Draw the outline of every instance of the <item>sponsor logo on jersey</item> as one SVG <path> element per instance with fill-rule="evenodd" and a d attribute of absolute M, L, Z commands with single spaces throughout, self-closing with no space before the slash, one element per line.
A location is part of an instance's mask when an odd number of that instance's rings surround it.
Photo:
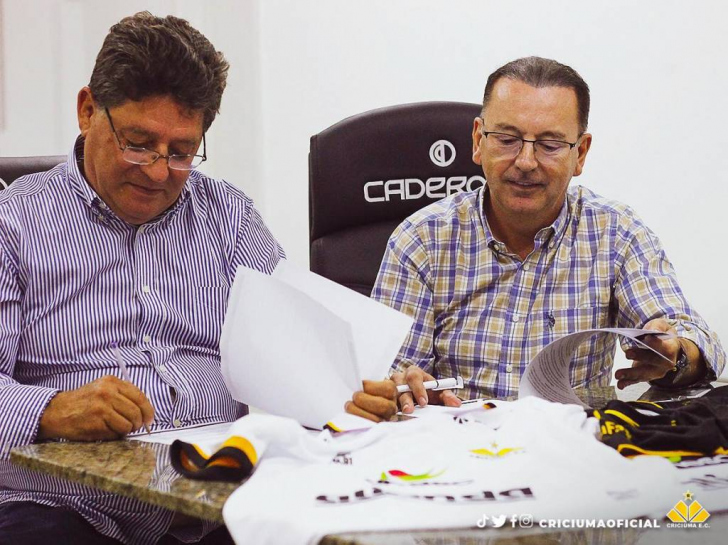
<path fill-rule="evenodd" d="M 443 469 L 437 472 L 429 471 L 419 474 L 412 474 L 398 469 L 394 469 L 381 472 L 380 477 L 376 484 L 380 485 L 409 486 L 453 486 L 473 483 L 472 479 L 457 481 L 438 479 L 447 471 Z"/>
<path fill-rule="evenodd" d="M 504 490 L 485 490 L 464 494 L 455 494 L 450 488 L 446 493 L 431 489 L 422 494 L 414 493 L 403 496 L 400 489 L 395 492 L 393 488 L 382 486 L 374 486 L 367 489 L 361 489 L 349 494 L 323 494 L 316 497 L 316 502 L 328 504 L 338 504 L 355 503 L 372 500 L 389 495 L 399 498 L 406 497 L 410 499 L 432 502 L 453 503 L 496 502 L 513 502 L 536 499 L 530 487 L 516 488 Z"/>
<path fill-rule="evenodd" d="M 709 473 L 706 473 L 701 476 L 690 479 L 686 481 L 682 481 L 682 484 L 697 487 L 702 490 L 709 491 L 725 489 L 728 489 L 728 478 Z"/>
<path fill-rule="evenodd" d="M 523 447 L 515 447 L 499 448 L 498 443 L 491 443 L 491 449 L 483 448 L 471 450 L 469 452 L 478 458 L 487 459 L 498 459 L 507 457 L 516 454 L 520 454 L 524 452 Z"/>
<path fill-rule="evenodd" d="M 674 464 L 677 469 L 687 469 L 701 467 L 705 467 L 728 464 L 728 455 L 724 454 L 719 454 L 714 456 L 698 457 L 677 456 L 669 458 Z"/>
<path fill-rule="evenodd" d="M 445 470 L 440 471 L 435 473 L 427 472 L 420 474 L 410 474 L 404 471 L 396 469 L 384 471 L 381 474 L 379 482 L 386 483 L 392 480 L 398 480 L 404 482 L 419 482 L 436 478 L 443 474 Z"/>

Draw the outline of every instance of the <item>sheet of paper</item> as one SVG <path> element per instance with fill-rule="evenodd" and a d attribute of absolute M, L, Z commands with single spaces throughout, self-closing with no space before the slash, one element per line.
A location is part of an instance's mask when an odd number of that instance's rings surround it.
<path fill-rule="evenodd" d="M 279 272 L 271 276 L 243 267 L 239 268 L 232 288 L 220 343 L 223 376 L 232 395 L 236 400 L 255 406 L 271 414 L 294 418 L 305 426 L 321 429 L 330 418 L 339 413 L 355 391 L 361 389 L 361 379 L 368 378 L 383 379 L 412 324 L 410 318 L 330 281 L 284 261 Z"/>
<path fill-rule="evenodd" d="M 408 316 L 359 293 L 341 286 L 321 276 L 283 260 L 273 273 L 274 277 L 308 294 L 351 325 L 356 359 L 362 380 L 382 380 L 386 375 L 413 323 L 413 319 Z"/>
<path fill-rule="evenodd" d="M 196 444 L 201 447 L 209 454 L 212 445 L 217 445 L 225 441 L 228 437 L 230 428 L 234 422 L 222 422 L 224 423 L 211 424 L 154 432 L 150 434 L 143 433 L 138 435 L 128 437 L 128 440 L 144 442 L 158 443 L 170 445 L 177 439 L 190 443 Z"/>
<path fill-rule="evenodd" d="M 351 326 L 308 295 L 275 278 L 241 266 L 238 271 L 231 293 L 220 343 L 223 377 L 233 398 L 275 415 L 295 418 L 305 426 L 321 428 L 329 416 L 338 413 L 354 391 L 361 388 L 361 379 L 354 359 Z"/>
<path fill-rule="evenodd" d="M 556 340 L 545 347 L 528 365 L 521 379 L 519 390 L 519 397 L 534 396 L 551 401 L 576 404 L 586 406 L 576 395 L 570 384 L 569 373 L 569 364 L 578 346 L 595 335 L 614 334 L 626 337 L 641 347 L 658 353 L 637 338 L 646 335 L 661 335 L 667 337 L 671 335 L 656 331 L 649 331 L 641 329 L 619 328 L 603 328 L 586 330 L 567 335 Z"/>

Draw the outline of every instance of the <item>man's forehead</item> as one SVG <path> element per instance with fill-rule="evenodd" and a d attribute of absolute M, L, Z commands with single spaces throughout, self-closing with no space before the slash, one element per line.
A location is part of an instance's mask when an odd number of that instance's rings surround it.
<path fill-rule="evenodd" d="M 486 121 L 502 124 L 511 124 L 516 127 L 522 127 L 523 132 L 531 128 L 538 132 L 560 131 L 566 133 L 578 130 L 579 117 L 578 110 L 578 102 L 575 90 L 569 87 L 555 86 L 536 87 L 521 81 L 509 78 L 501 78 L 494 86 L 489 100 L 484 110 Z"/>
<path fill-rule="evenodd" d="M 195 110 L 181 105 L 171 97 L 164 96 L 160 97 L 148 97 L 138 101 L 129 100 L 121 104 L 109 109 L 118 128 L 126 133 L 145 135 L 151 137 L 158 137 L 170 133 L 183 140 L 195 140 L 201 136 L 204 116 L 202 110 Z"/>

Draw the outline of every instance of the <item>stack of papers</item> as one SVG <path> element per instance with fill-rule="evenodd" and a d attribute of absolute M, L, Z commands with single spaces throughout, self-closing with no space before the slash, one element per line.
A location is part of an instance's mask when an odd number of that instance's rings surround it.
<path fill-rule="evenodd" d="M 670 360 L 640 340 L 640 338 L 652 335 L 664 338 L 671 338 L 672 334 L 654 330 L 650 330 L 627 328 L 602 328 L 584 330 L 563 336 L 547 345 L 528 365 L 521 379 L 519 390 L 519 398 L 533 396 L 547 400 L 564 404 L 575 404 L 587 407 L 586 403 L 580 400 L 571 386 L 569 374 L 571 360 L 578 347 L 595 335 L 620 335 L 639 347 L 653 352 L 665 360 Z"/>
<path fill-rule="evenodd" d="M 322 428 L 330 418 L 342 411 L 345 403 L 354 392 L 361 389 L 362 380 L 381 380 L 385 377 L 414 321 L 410 317 L 302 268 L 283 260 L 271 276 L 245 267 L 239 267 L 232 287 L 220 343 L 223 375 L 229 390 L 235 399 L 275 415 L 290 417 L 309 427 Z"/>

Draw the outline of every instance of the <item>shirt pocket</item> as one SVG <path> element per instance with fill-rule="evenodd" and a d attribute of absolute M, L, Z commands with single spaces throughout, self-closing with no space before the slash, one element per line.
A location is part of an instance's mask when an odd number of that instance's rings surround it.
<path fill-rule="evenodd" d="M 190 328 L 190 334 L 199 336 L 198 341 L 205 343 L 213 341 L 218 342 L 221 331 L 221 327 L 225 316 L 230 287 L 226 286 L 195 286 L 190 289 L 188 293 L 189 302 L 187 306 L 188 310 L 186 320 Z"/>
<path fill-rule="evenodd" d="M 570 368 L 570 383 L 576 387 L 587 385 L 605 374 L 612 365 L 616 340 L 614 335 L 601 334 L 593 336 L 581 343 L 576 350 L 571 359 Z M 576 308 L 556 310 L 546 313 L 545 319 L 551 332 L 551 339 L 555 340 L 568 334 L 589 329 L 599 329 L 612 326 L 610 315 L 610 307 L 608 303 L 590 302 L 588 306 L 580 306 Z"/>
<path fill-rule="evenodd" d="M 610 311 L 609 304 L 598 302 L 591 302 L 584 306 L 580 306 L 572 308 L 552 310 L 545 313 L 546 326 L 551 332 L 554 339 L 573 333 L 587 329 L 594 329 L 608 327 L 610 326 L 609 312 Z"/>

